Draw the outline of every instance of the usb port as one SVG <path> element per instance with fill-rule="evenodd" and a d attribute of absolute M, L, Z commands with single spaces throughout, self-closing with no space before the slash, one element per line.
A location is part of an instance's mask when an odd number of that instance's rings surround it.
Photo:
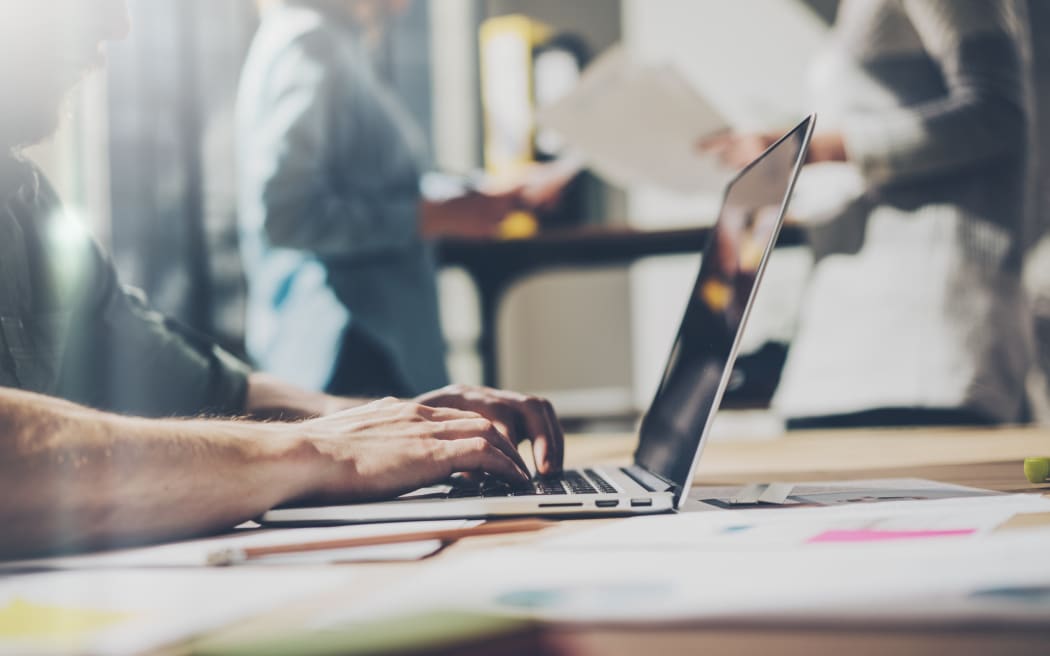
<path fill-rule="evenodd" d="M 644 499 L 640 499 L 636 498 L 631 500 L 631 507 L 651 507 L 653 504 L 653 500 L 648 498 Z"/>
<path fill-rule="evenodd" d="M 613 500 L 598 500 L 595 502 L 597 507 L 602 508 L 613 508 L 619 506 L 619 500 L 611 499 Z"/>

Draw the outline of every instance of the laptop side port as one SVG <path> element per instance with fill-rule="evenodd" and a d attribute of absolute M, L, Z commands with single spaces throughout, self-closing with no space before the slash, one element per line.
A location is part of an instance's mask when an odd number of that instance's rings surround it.
<path fill-rule="evenodd" d="M 595 503 L 598 508 L 613 508 L 619 506 L 619 500 L 613 499 L 608 500 L 597 500 Z"/>
<path fill-rule="evenodd" d="M 635 498 L 631 500 L 631 507 L 651 507 L 653 504 L 653 500 L 650 498 Z"/>

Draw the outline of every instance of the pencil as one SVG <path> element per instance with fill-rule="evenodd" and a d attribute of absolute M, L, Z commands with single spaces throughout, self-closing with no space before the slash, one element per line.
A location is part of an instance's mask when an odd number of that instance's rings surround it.
<path fill-rule="evenodd" d="M 257 547 L 221 549 L 208 554 L 207 562 L 208 566 L 230 566 L 269 556 L 349 548 L 390 545 L 424 541 L 437 540 L 448 543 L 469 537 L 539 531 L 552 525 L 552 522 L 534 519 L 487 522 L 475 527 L 432 530 L 331 540 Z"/>

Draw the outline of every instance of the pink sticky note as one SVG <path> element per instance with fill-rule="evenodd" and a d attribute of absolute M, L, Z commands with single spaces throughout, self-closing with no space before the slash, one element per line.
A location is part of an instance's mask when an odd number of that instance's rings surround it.
<path fill-rule="evenodd" d="M 822 543 L 854 543 L 877 542 L 900 540 L 907 540 L 965 536 L 975 534 L 977 529 L 927 530 L 901 531 L 890 531 L 862 529 L 858 530 L 832 530 L 817 535 L 806 541 L 811 544 Z"/>

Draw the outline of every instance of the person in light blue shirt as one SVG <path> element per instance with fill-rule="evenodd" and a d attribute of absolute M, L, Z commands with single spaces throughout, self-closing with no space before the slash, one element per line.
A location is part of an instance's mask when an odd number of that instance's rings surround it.
<path fill-rule="evenodd" d="M 374 70 L 370 55 L 378 40 L 376 27 L 408 4 L 392 0 L 279 0 L 263 4 L 262 22 L 243 70 L 237 108 L 238 174 L 241 245 L 248 283 L 247 351 L 260 368 L 306 388 L 353 396 L 409 396 L 447 384 L 435 280 L 435 265 L 424 237 L 439 234 L 494 236 L 499 222 L 517 203 L 517 195 L 469 193 L 438 204 L 421 200 L 420 182 L 426 156 L 425 138 L 399 99 Z"/>

